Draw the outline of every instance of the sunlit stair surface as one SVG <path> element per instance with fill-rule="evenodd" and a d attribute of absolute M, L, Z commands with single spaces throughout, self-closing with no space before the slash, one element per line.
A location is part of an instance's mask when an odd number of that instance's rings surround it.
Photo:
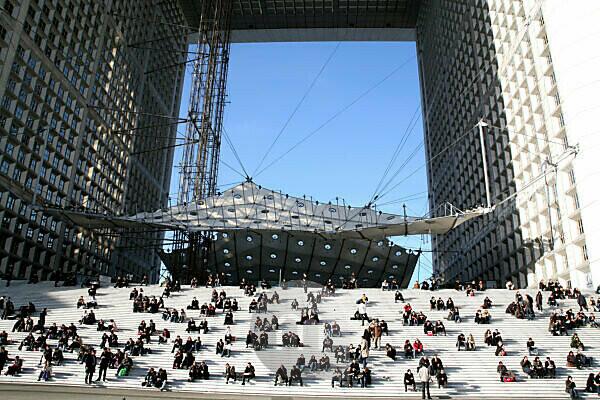
<path fill-rule="evenodd" d="M 399 352 L 396 362 L 387 357 L 384 349 L 372 349 L 367 363 L 372 371 L 372 386 L 366 390 L 357 385 L 352 388 L 331 387 L 332 371 L 303 372 L 304 386 L 274 387 L 275 371 L 282 362 L 289 371 L 301 352 L 308 360 L 313 354 L 320 358 L 324 334 L 323 325 L 297 325 L 301 312 L 292 309 L 291 303 L 295 298 L 303 305 L 307 298 L 302 288 L 275 288 L 265 291 L 271 295 L 275 289 L 280 297 L 280 304 L 269 304 L 268 313 L 259 314 L 262 318 L 277 315 L 280 323 L 279 331 L 269 332 L 269 348 L 259 351 L 245 348 L 245 336 L 253 328 L 257 314 L 247 312 L 251 300 L 237 287 L 223 287 L 229 298 L 237 298 L 240 306 L 231 329 L 237 339 L 233 344 L 232 356 L 223 358 L 215 352 L 217 341 L 223 337 L 226 329 L 222 309 L 209 319 L 209 333 L 201 335 L 203 349 L 195 355 L 197 361 L 206 360 L 211 376 L 208 381 L 188 382 L 188 370 L 172 369 L 173 357 L 171 344 L 158 344 L 157 336 L 153 336 L 150 345 L 153 354 L 133 357 L 134 367 L 127 377 L 115 377 L 115 369 L 109 369 L 107 382 L 95 383 L 90 386 L 152 391 L 140 386 L 149 367 L 165 368 L 168 373 L 170 391 L 229 394 L 304 396 L 420 397 L 420 392 L 404 391 L 403 376 L 409 367 L 416 374 L 419 359 L 404 359 L 402 349 L 405 340 L 421 339 L 428 358 L 437 355 L 442 359 L 449 381 L 448 388 L 438 388 L 435 382 L 430 385 L 433 398 L 471 397 L 476 398 L 569 398 L 565 391 L 565 378 L 572 375 L 581 394 L 589 397 L 583 391 L 589 373 L 596 373 L 600 354 L 600 330 L 588 327 L 574 330 L 567 336 L 552 336 L 548 331 L 548 316 L 553 309 L 545 305 L 548 292 L 544 292 L 544 311 L 536 314 L 536 320 L 519 320 L 504 311 L 516 292 L 496 289 L 476 293 L 475 297 L 467 297 L 465 293 L 452 290 L 426 291 L 402 290 L 405 300 L 417 311 L 423 311 L 431 321 L 444 320 L 448 336 L 426 336 L 421 326 L 403 326 L 401 313 L 404 302 L 394 302 L 394 292 L 377 289 L 338 290 L 333 297 L 324 297 L 318 307 L 321 321 L 338 321 L 343 336 L 333 338 L 335 345 L 359 344 L 364 328 L 359 321 L 350 319 L 356 310 L 356 302 L 364 292 L 369 298 L 367 310 L 370 318 L 384 319 L 389 324 L 389 336 L 382 337 L 382 346 L 390 342 Z M 55 287 L 50 283 L 28 284 L 14 281 L 9 288 L 1 281 L 0 295 L 11 297 L 17 308 L 31 300 L 37 308 L 34 321 L 42 308 L 48 308 L 47 325 L 75 322 L 84 343 L 94 345 L 99 355 L 102 332 L 98 332 L 95 325 L 77 325 L 84 311 L 75 307 L 80 295 L 87 299 L 87 288 Z M 95 311 L 97 319 L 116 320 L 121 348 L 128 338 L 136 338 L 139 321 L 153 319 L 159 332 L 166 327 L 171 331 L 171 340 L 178 335 L 185 339 L 189 336 L 185 331 L 188 324 L 165 322 L 160 314 L 133 313 L 129 294 L 134 286 L 127 288 L 100 287 L 97 297 L 99 307 Z M 84 385 L 84 366 L 77 361 L 77 354 L 65 352 L 66 361 L 62 366 L 53 366 L 53 377 L 47 382 L 38 382 L 40 352 L 18 351 L 17 343 L 6 347 L 11 358 L 18 355 L 24 359 L 24 370 L 16 377 L 1 375 L 0 383 L 47 385 Z M 557 379 L 530 379 L 521 371 L 520 360 L 527 354 L 526 343 L 529 337 L 534 338 L 543 362 L 548 355 L 556 362 Z M 594 358 L 593 368 L 566 368 L 566 357 L 570 347 L 570 335 L 576 331 L 586 347 L 585 354 Z M 186 308 L 195 296 L 201 303 L 210 302 L 212 288 L 185 288 L 164 299 L 166 307 Z M 234 364 L 238 372 L 242 371 L 248 361 L 255 365 L 257 378 L 244 386 L 238 382 L 226 384 L 223 375 L 226 363 Z M 447 300 L 450 296 L 461 311 L 462 323 L 446 321 L 447 311 L 430 311 L 429 302 L 432 295 Z M 486 329 L 498 329 L 502 335 L 508 352 L 504 357 L 494 356 L 494 348 L 483 344 Z M 474 316 L 486 295 L 493 301 L 491 325 L 479 325 L 474 322 Z M 456 340 L 460 332 L 476 337 L 476 351 L 457 351 Z M 282 347 L 282 332 L 292 331 L 299 335 L 305 346 L 296 348 Z M 496 368 L 500 360 L 517 375 L 517 382 L 501 383 Z M 20 343 L 27 333 L 10 332 L 15 320 L 0 320 L 0 329 L 9 332 L 9 339 Z M 159 286 L 143 286 L 145 295 L 160 297 L 164 289 Z M 558 308 L 579 310 L 575 300 L 561 300 Z M 188 318 L 199 320 L 199 311 L 186 310 Z M 520 290 L 535 297 L 536 290 Z M 332 365 L 346 366 L 335 363 L 335 356 L 330 351 Z M 48 340 L 53 347 L 57 341 Z"/>

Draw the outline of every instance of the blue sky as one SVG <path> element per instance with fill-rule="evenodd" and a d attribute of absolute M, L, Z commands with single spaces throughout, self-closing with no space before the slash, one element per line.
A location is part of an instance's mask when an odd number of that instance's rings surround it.
<path fill-rule="evenodd" d="M 257 184 L 293 195 L 310 195 L 323 202 L 342 197 L 351 205 L 362 206 L 371 198 L 403 134 L 408 130 L 407 140 L 392 169 L 397 171 L 412 152 L 422 144 L 423 134 L 420 116 L 420 92 L 414 43 L 380 42 L 347 42 L 293 43 L 232 44 L 229 70 L 228 93 L 224 125 L 246 169 Z M 402 213 L 402 204 L 406 203 L 408 215 L 423 215 L 427 210 L 426 192 L 427 186 L 422 147 L 388 186 L 404 181 L 378 201 L 385 212 Z M 263 167 L 277 159 L 295 144 L 312 133 L 308 139 L 284 157 L 257 175 L 255 171 L 263 156 L 317 76 L 316 82 L 266 158 Z M 394 242 L 407 247 L 429 249 L 429 237 L 419 237 L 393 238 Z M 226 185 L 243 180 L 239 174 L 221 164 L 219 171 L 219 185 Z M 187 116 L 191 69 L 187 69 L 180 116 Z M 221 159 L 241 172 L 241 168 L 223 139 Z M 430 253 L 425 253 L 421 265 L 421 277 L 429 275 L 431 270 Z M 178 169 L 174 169 L 170 192 L 177 193 Z M 412 129 L 407 129 L 415 112 L 418 120 Z M 174 165 L 179 163 L 182 148 L 177 148 Z M 384 203 L 409 197 L 409 199 L 388 204 Z M 328 59 L 325 69 L 318 75 Z"/>

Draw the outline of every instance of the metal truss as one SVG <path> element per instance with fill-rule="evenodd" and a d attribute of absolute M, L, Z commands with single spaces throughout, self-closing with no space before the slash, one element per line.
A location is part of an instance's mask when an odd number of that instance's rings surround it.
<path fill-rule="evenodd" d="M 226 86 L 230 47 L 231 0 L 204 0 L 198 4 L 201 9 L 195 58 L 192 76 L 192 83 L 186 131 L 186 143 L 194 143 L 185 147 L 180 176 L 179 199 L 180 204 L 202 199 L 215 194 L 217 179 L 226 91 Z"/>
<path fill-rule="evenodd" d="M 226 87 L 229 59 L 232 4 L 232 0 L 204 0 L 198 4 L 200 15 L 196 48 L 192 54 L 194 58 L 191 89 L 185 136 L 185 148 L 181 165 L 178 199 L 178 204 L 185 204 L 212 196 L 216 193 L 224 110 L 226 98 Z M 184 250 L 184 259 L 171 263 L 170 271 L 173 278 L 182 281 L 189 281 L 193 276 L 203 280 L 206 274 L 206 255 L 210 240 L 210 232 L 195 233 L 175 231 L 173 250 Z"/>

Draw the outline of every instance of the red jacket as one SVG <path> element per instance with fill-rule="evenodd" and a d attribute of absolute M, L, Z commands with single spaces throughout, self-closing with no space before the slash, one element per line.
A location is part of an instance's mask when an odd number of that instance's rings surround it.
<path fill-rule="evenodd" d="M 416 340 L 413 344 L 413 347 L 416 352 L 422 352 L 423 350 L 423 346 L 422 342 L 418 342 Z"/>

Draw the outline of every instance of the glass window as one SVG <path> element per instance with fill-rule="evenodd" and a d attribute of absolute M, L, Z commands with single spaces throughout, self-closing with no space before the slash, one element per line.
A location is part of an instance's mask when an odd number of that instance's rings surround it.
<path fill-rule="evenodd" d="M 0 172 L 3 174 L 7 175 L 8 173 L 9 167 L 9 163 L 5 160 L 4 159 L 0 165 Z"/>
<path fill-rule="evenodd" d="M 16 118 L 21 119 L 23 115 L 24 110 L 22 106 L 18 105 L 15 110 L 15 116 Z"/>

